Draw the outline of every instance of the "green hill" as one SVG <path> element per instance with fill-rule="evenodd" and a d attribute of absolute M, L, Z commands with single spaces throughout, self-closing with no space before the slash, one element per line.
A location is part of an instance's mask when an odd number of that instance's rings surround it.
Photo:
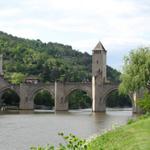
<path fill-rule="evenodd" d="M 40 77 L 42 81 L 47 82 L 47 81 L 51 81 L 52 82 L 56 80 L 63 81 L 91 81 L 91 70 L 92 56 L 87 53 L 82 53 L 76 50 L 72 49 L 72 47 L 68 45 L 65 45 L 57 43 L 47 42 L 49 43 L 44 43 L 38 39 L 39 40 L 32 40 L 16 37 L 3 32 L 0 32 L 0 53 L 2 53 L 4 57 L 4 77 L 8 80 L 13 83 L 19 83 L 26 76 L 31 75 L 35 75 Z M 119 80 L 120 73 L 114 69 L 108 66 L 107 71 L 108 79 L 114 82 L 118 82 Z M 18 81 L 16 81 L 16 77 Z"/>

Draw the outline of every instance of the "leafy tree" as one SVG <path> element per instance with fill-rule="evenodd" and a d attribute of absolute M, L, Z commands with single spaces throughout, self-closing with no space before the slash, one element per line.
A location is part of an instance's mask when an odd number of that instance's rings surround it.
<path fill-rule="evenodd" d="M 140 89 L 141 87 L 148 88 L 146 89 L 150 90 L 150 84 L 149 86 L 150 80 L 150 47 L 144 47 L 146 48 L 141 48 L 134 50 L 131 51 L 129 55 L 124 58 L 124 62 L 123 71 L 121 75 L 121 81 L 122 81 L 120 85 L 119 89 L 121 93 L 128 93 L 129 91 L 133 91 L 133 92 Z"/>
<path fill-rule="evenodd" d="M 19 84 L 24 80 L 26 76 L 24 74 L 20 73 L 12 73 L 11 76 L 11 82 L 14 84 Z"/>
<path fill-rule="evenodd" d="M 145 93 L 144 98 L 139 100 L 138 100 L 137 104 L 141 107 L 144 112 L 144 113 L 148 113 L 149 112 L 150 114 L 150 94 L 149 93 Z"/>

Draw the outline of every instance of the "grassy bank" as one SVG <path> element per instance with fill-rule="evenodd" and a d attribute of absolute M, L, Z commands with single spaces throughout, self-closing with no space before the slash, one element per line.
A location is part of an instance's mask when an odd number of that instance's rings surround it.
<path fill-rule="evenodd" d="M 131 124 L 126 125 L 109 132 L 101 136 L 99 136 L 91 141 L 88 146 L 88 150 L 150 150 L 150 117 L 146 118 L 140 119 L 135 122 Z"/>

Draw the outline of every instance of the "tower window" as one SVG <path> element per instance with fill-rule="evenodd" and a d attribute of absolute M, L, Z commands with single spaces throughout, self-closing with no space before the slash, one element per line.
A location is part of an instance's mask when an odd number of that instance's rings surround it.
<path fill-rule="evenodd" d="M 94 49 L 93 54 L 97 54 L 101 53 L 101 51 L 95 50 Z"/>
<path fill-rule="evenodd" d="M 98 64 L 99 62 L 97 59 L 96 63 Z"/>

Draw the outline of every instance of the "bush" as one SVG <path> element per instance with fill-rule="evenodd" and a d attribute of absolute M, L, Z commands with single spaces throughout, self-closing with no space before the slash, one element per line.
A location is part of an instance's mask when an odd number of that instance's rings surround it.
<path fill-rule="evenodd" d="M 129 119 L 127 123 L 127 124 L 131 124 L 137 121 L 134 119 Z"/>
<path fill-rule="evenodd" d="M 149 93 L 145 93 L 144 96 L 144 98 L 143 99 L 139 99 L 137 102 L 137 104 L 141 107 L 144 112 L 145 113 L 150 112 L 150 94 Z"/>
<path fill-rule="evenodd" d="M 87 150 L 87 144 L 86 140 L 82 139 L 79 138 L 72 134 L 70 134 L 67 136 L 66 136 L 62 133 L 57 134 L 59 135 L 65 140 L 66 144 L 67 145 L 59 144 L 59 147 L 58 148 L 54 149 L 56 148 L 54 146 L 48 145 L 45 147 L 37 146 L 39 147 L 31 147 L 31 150 L 54 150 L 58 149 L 56 150 Z"/>
<path fill-rule="evenodd" d="M 145 114 L 138 117 L 139 120 L 146 119 L 150 117 L 150 112 L 146 112 Z"/>
<path fill-rule="evenodd" d="M 31 150 L 55 150 L 54 146 L 47 145 L 46 147 L 40 147 L 42 146 L 35 147 L 31 147 Z"/>

